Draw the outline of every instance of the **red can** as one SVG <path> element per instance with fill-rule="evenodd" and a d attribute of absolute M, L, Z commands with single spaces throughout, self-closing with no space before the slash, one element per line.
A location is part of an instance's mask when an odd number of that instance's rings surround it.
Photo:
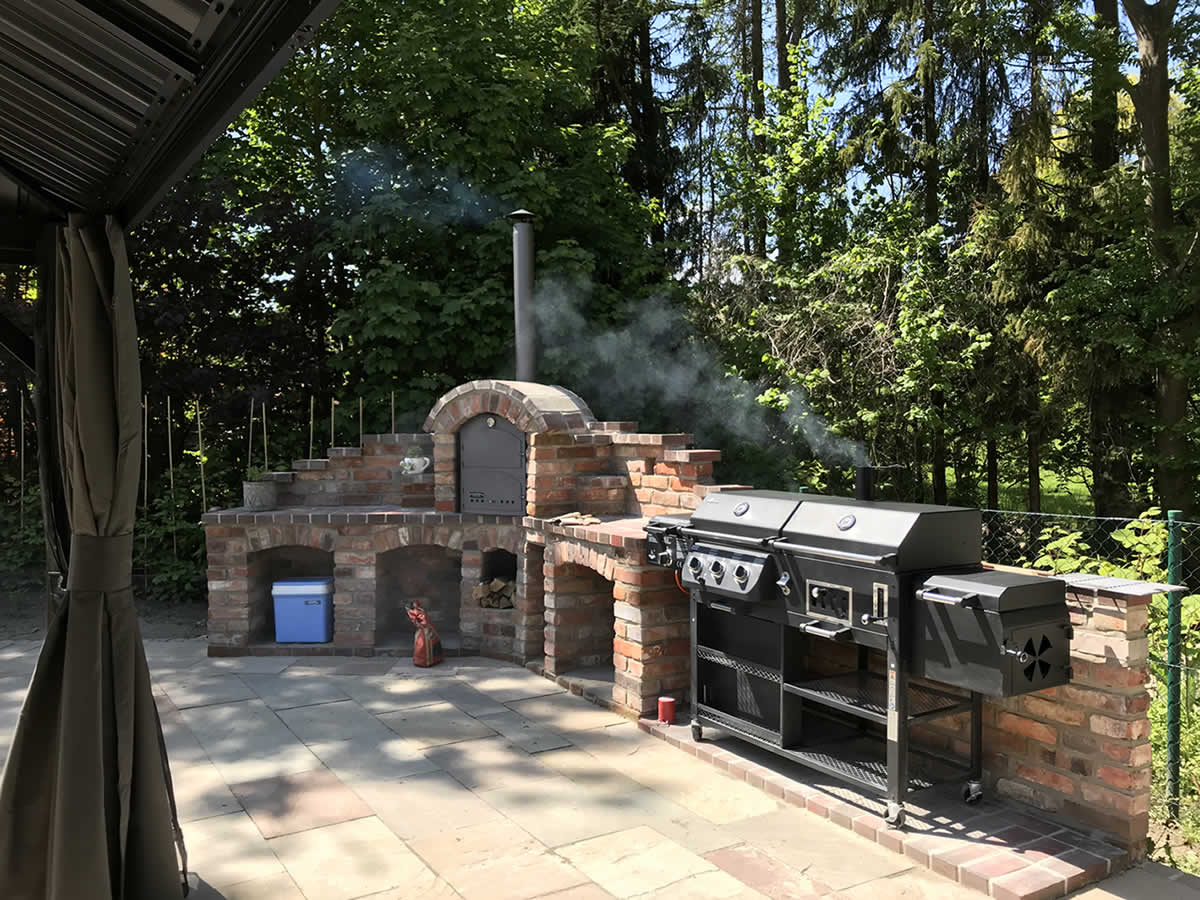
<path fill-rule="evenodd" d="M 674 724 L 675 720 L 675 710 L 676 702 L 674 698 L 668 697 L 660 697 L 658 700 L 658 719 L 660 723 L 667 724 Z"/>

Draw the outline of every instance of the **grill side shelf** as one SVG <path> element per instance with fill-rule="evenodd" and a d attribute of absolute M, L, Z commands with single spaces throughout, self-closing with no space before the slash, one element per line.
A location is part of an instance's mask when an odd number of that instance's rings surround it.
<path fill-rule="evenodd" d="M 780 684 L 782 680 L 779 670 L 730 655 L 718 650 L 700 645 L 696 645 L 696 658 L 739 671 L 745 674 L 751 675 L 775 684 Z"/>
<path fill-rule="evenodd" d="M 886 724 L 887 708 L 887 684 L 883 675 L 862 671 L 856 671 L 796 684 L 784 683 L 783 688 L 786 692 L 823 705 L 835 708 L 846 713 L 881 724 Z M 939 717 L 970 709 L 969 699 L 923 686 L 909 685 L 909 720 Z"/>

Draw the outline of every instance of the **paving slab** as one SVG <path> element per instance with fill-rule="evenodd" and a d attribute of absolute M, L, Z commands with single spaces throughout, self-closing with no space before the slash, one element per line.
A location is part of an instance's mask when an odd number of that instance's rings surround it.
<path fill-rule="evenodd" d="M 301 677 L 284 674 L 278 675 L 241 675 L 243 682 L 274 711 L 350 699 L 350 695 L 343 689 L 341 678 L 315 676 Z"/>
<path fill-rule="evenodd" d="M 591 882 L 571 888 L 544 895 L 538 900 L 612 900 L 613 895 Z"/>
<path fill-rule="evenodd" d="M 155 685 L 166 694 L 177 709 L 216 705 L 257 698 L 255 692 L 235 674 L 216 674 L 209 672 L 198 673 L 193 670 L 187 670 L 159 679 Z"/>
<path fill-rule="evenodd" d="M 229 886 L 286 872 L 284 866 L 250 819 L 243 811 L 229 815 L 214 817 L 190 823 L 185 831 L 190 867 L 201 879 L 219 891 Z"/>
<path fill-rule="evenodd" d="M 334 675 L 379 675 L 387 673 L 394 665 L 394 661 L 391 657 L 361 658 L 331 656 L 329 657 L 305 657 L 300 661 L 294 661 L 288 668 L 289 673 L 295 675 L 319 674 Z"/>
<path fill-rule="evenodd" d="M 497 714 L 488 714 L 480 716 L 485 723 L 528 753 L 538 753 L 572 746 L 571 741 L 565 736 L 543 727 L 504 707 L 500 707 L 501 712 Z"/>
<path fill-rule="evenodd" d="M 452 680 L 442 680 L 437 682 L 437 689 L 441 698 L 451 703 L 462 712 L 473 717 L 501 714 L 509 712 L 508 708 L 487 695 L 475 690 L 472 686 L 456 678 Z"/>
<path fill-rule="evenodd" d="M 371 894 L 403 887 L 412 891 L 415 897 L 435 884 L 437 876 L 378 818 L 368 817 L 273 839 L 269 843 L 302 891 L 306 900 L 355 900 Z"/>
<path fill-rule="evenodd" d="M 766 793 L 721 774 L 711 767 L 679 753 L 676 749 L 659 742 L 660 746 L 629 755 L 623 768 L 630 778 L 717 824 L 725 824 L 772 812 L 780 808 L 780 804 Z"/>
<path fill-rule="evenodd" d="M 744 844 L 715 850 L 704 857 L 741 883 L 756 889 L 774 900 L 781 898 L 806 898 L 819 896 L 827 891 L 824 887 L 816 884 L 803 872 L 785 864 L 759 848 Z"/>
<path fill-rule="evenodd" d="M 476 690 L 501 703 L 560 693 L 565 693 L 565 689 L 548 679 L 525 670 L 514 667 L 510 669 L 469 669 L 461 676 Z"/>
<path fill-rule="evenodd" d="M 387 737 L 380 739 L 358 739 L 350 741 L 314 742 L 307 746 L 345 784 L 397 781 L 411 776 L 440 771 L 440 767 L 428 758 L 422 750 L 388 730 Z"/>
<path fill-rule="evenodd" d="M 628 721 L 614 713 L 567 693 L 562 693 L 509 702 L 505 705 L 528 720 L 533 721 L 552 730 L 569 734 L 578 731 L 584 731 L 614 725 L 629 725 Z"/>
<path fill-rule="evenodd" d="M 352 700 L 347 700 L 282 710 L 276 714 L 298 738 L 306 743 L 361 740 L 384 740 L 390 737 L 388 729 L 377 719 Z"/>
<path fill-rule="evenodd" d="M 339 686 L 354 700 L 370 712 L 376 714 L 446 702 L 437 690 L 438 680 L 432 679 L 404 678 L 391 675 L 341 676 L 336 679 Z"/>
<path fill-rule="evenodd" d="M 321 767 L 320 761 L 260 699 L 223 705 L 198 707 L 180 711 L 183 720 L 227 783 L 233 784 L 305 771 Z"/>
<path fill-rule="evenodd" d="M 588 879 L 558 855 L 552 854 L 530 835 L 511 822 L 503 820 L 464 828 L 413 841 L 410 846 L 430 867 L 454 887 L 465 900 L 524 900 L 586 883 Z"/>
<path fill-rule="evenodd" d="M 379 715 L 377 719 L 397 734 L 422 748 L 427 748 L 496 734 L 495 730 L 482 721 L 464 714 L 447 701 Z"/>
<path fill-rule="evenodd" d="M 500 820 L 502 816 L 499 812 L 448 774 L 436 772 L 388 782 L 368 782 L 352 785 L 355 791 L 390 829 L 405 840 L 413 840 L 442 832 Z"/>
<path fill-rule="evenodd" d="M 229 786 L 231 790 L 251 817 L 263 837 L 268 839 L 370 816 L 373 812 L 356 794 L 327 769 L 316 770 Z"/>
<path fill-rule="evenodd" d="M 200 674 L 278 674 L 297 662 L 297 657 L 253 656 L 219 657 L 206 658 L 192 666 L 190 671 Z"/>
<path fill-rule="evenodd" d="M 751 888 L 722 870 L 693 875 L 654 891 L 637 895 L 637 900 L 771 900 L 767 895 Z M 812 894 L 814 900 L 820 895 Z"/>
<path fill-rule="evenodd" d="M 466 787 L 475 791 L 488 790 L 521 783 L 552 774 L 528 753 L 500 735 L 436 746 L 423 751 L 426 759 L 454 777 Z"/>
<path fill-rule="evenodd" d="M 1150 862 L 1129 870 L 1099 885 L 1093 886 L 1071 895 L 1072 900 L 1197 900 L 1200 896 L 1200 878 L 1160 864 Z"/>
<path fill-rule="evenodd" d="M 582 789 L 594 794 L 626 794 L 642 790 L 643 785 L 624 775 L 619 770 L 576 746 L 554 749 L 538 753 L 537 762 L 570 779 Z"/>
<path fill-rule="evenodd" d="M 836 891 L 841 891 L 875 879 L 886 878 L 912 869 L 914 864 L 912 860 L 861 839 L 855 839 L 843 828 L 818 818 L 804 810 L 789 808 L 728 824 L 726 829 L 743 841 L 796 870 L 801 871 L 816 883 Z"/>
<path fill-rule="evenodd" d="M 717 869 L 712 863 L 680 846 L 648 826 L 634 828 L 593 838 L 560 848 L 559 854 L 601 887 L 619 898 L 628 898 L 658 890 L 693 875 Z"/>
<path fill-rule="evenodd" d="M 206 760 L 202 763 L 186 766 L 172 765 L 172 780 L 180 823 L 185 823 L 236 812 L 242 810 L 242 805 L 226 783 L 218 768 Z"/>
<path fill-rule="evenodd" d="M 193 893 L 189 894 L 188 900 L 307 900 L 289 874 L 281 873 L 238 883 L 218 890 L 211 885 L 198 879 L 192 879 Z"/>

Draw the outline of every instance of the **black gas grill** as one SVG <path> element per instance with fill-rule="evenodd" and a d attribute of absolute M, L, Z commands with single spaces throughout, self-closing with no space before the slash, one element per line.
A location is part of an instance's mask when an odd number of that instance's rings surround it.
<path fill-rule="evenodd" d="M 691 690 L 692 730 L 698 740 L 706 724 L 888 797 L 888 823 L 902 825 L 907 792 L 956 778 L 964 779 L 963 799 L 973 803 L 981 797 L 981 697 L 1012 696 L 1068 682 L 1070 623 L 1061 580 L 981 568 L 981 523 L 979 510 L 761 491 L 711 493 L 690 517 L 655 517 L 646 526 L 651 562 L 675 568 L 690 595 L 693 662 Z M 970 718 L 970 760 L 951 760 L 909 747 L 909 728 L 918 722 L 965 712 Z M 816 662 L 828 658 L 828 645 L 813 642 L 840 642 L 855 648 L 856 665 L 831 674 Z M 885 651 L 883 664 L 872 670 L 870 648 Z M 859 473 L 864 494 L 869 490 L 869 474 Z"/>

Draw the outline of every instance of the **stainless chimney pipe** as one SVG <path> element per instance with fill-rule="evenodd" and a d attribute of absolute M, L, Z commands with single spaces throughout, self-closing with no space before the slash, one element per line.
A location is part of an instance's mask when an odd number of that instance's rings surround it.
<path fill-rule="evenodd" d="M 523 208 L 509 214 L 513 231 L 513 265 L 516 377 L 517 381 L 534 381 L 536 376 L 535 341 L 535 321 L 533 296 L 534 274 L 534 258 L 533 213 Z"/>

